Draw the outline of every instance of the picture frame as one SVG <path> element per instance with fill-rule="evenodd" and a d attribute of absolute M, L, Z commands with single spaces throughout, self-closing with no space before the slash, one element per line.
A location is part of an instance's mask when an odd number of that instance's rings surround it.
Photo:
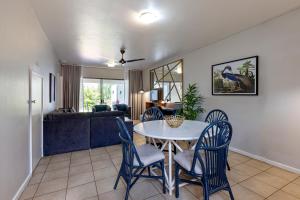
<path fill-rule="evenodd" d="M 253 57 L 248 57 L 217 64 L 212 65 L 212 95 L 222 95 L 224 96 L 229 95 L 252 96 L 258 96 L 258 56 L 251 56 Z"/>
<path fill-rule="evenodd" d="M 49 76 L 49 100 L 50 104 L 51 102 L 55 102 L 56 96 L 56 78 L 54 74 L 50 73 Z"/>

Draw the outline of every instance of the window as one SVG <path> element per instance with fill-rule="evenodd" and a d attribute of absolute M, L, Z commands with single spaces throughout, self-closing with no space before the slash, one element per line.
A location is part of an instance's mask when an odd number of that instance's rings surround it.
<path fill-rule="evenodd" d="M 157 68 L 150 70 L 151 89 L 153 89 L 162 88 L 163 92 L 163 100 L 165 101 L 176 102 L 180 102 L 182 101 L 182 97 L 183 89 L 182 91 L 183 83 L 183 63 L 182 59 L 177 61 L 173 62 Z"/>
<path fill-rule="evenodd" d="M 124 80 L 101 79 L 83 78 L 81 81 L 80 104 L 80 111 L 83 112 L 91 112 L 94 105 L 104 104 L 108 105 L 112 107 L 112 105 L 120 103 L 125 103 L 125 87 Z"/>

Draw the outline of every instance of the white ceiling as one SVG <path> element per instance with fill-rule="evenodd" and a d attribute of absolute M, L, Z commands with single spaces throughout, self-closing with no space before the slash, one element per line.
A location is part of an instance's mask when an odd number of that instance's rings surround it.
<path fill-rule="evenodd" d="M 162 60 L 177 56 L 192 50 L 200 48 L 270 19 L 287 12 L 300 6 L 300 0 L 147 0 L 46 0 L 31 0 L 41 24 L 45 32 L 53 46 L 56 53 L 60 60 L 68 63 L 97 66 L 103 65 L 109 60 L 114 60 L 118 61 L 120 57 L 119 51 L 122 46 L 126 47 L 127 51 L 125 55 L 125 59 L 131 59 L 145 57 L 147 61 L 137 62 L 130 67 L 143 67 L 151 65 Z M 138 13 L 146 9 L 150 9 L 154 10 L 160 14 L 160 20 L 152 24 L 146 25 L 140 23 L 137 19 Z"/>

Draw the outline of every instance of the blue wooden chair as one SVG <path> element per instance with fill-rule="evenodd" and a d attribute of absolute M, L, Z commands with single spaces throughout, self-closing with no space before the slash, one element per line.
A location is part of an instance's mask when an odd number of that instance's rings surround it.
<path fill-rule="evenodd" d="M 205 122 L 211 123 L 212 122 L 223 120 L 224 121 L 229 121 L 228 118 L 227 114 L 223 111 L 219 109 L 213 109 L 215 110 L 211 110 L 207 115 L 205 119 Z"/>
<path fill-rule="evenodd" d="M 143 113 L 142 118 L 142 122 L 158 120 L 163 120 L 164 118 L 164 116 L 161 110 L 157 107 L 152 107 L 150 108 L 149 108 Z M 157 146 L 159 147 L 157 148 L 161 148 L 163 144 L 160 142 L 155 141 Z M 174 145 L 174 151 L 173 151 L 176 155 L 176 149 Z M 146 137 L 146 142 L 148 143 L 149 141 L 148 140 Z M 152 145 L 153 143 L 150 142 Z M 149 170 L 150 172 L 150 169 Z"/>
<path fill-rule="evenodd" d="M 209 200 L 210 195 L 221 190 L 228 190 L 231 200 L 234 200 L 233 194 L 230 187 L 226 174 L 226 164 L 229 145 L 232 135 L 232 127 L 228 121 L 216 121 L 207 126 L 202 133 L 197 143 L 194 151 L 189 150 L 179 153 L 174 156 L 175 164 L 175 177 L 176 197 L 179 198 L 179 184 L 182 182 L 192 183 L 195 184 L 202 185 L 203 189 L 204 196 L 204 200 Z M 191 176 L 195 178 L 200 181 L 185 180 L 179 177 L 179 169 Z"/>
<path fill-rule="evenodd" d="M 164 118 L 163 114 L 159 108 L 155 107 L 150 107 L 152 108 L 149 108 L 144 112 L 142 116 L 142 120 L 141 121 L 143 122 L 148 121 L 159 120 L 163 120 Z"/>
<path fill-rule="evenodd" d="M 219 109 L 213 109 L 215 110 L 211 110 L 207 115 L 205 119 L 205 122 L 211 123 L 217 121 L 229 121 L 229 119 L 226 113 L 223 111 Z M 228 171 L 229 169 L 230 171 L 230 166 L 228 162 L 228 160 L 226 163 Z"/>
<path fill-rule="evenodd" d="M 116 190 L 119 180 L 122 176 L 127 185 L 126 190 L 125 200 L 127 200 L 130 190 L 140 177 L 148 178 L 161 179 L 163 186 L 163 193 L 167 192 L 166 191 L 165 183 L 164 162 L 165 157 L 163 153 L 152 145 L 146 144 L 136 148 L 128 131 L 127 128 L 122 119 L 116 118 L 117 123 L 120 130 L 119 136 L 121 140 L 122 144 L 122 149 L 123 157 L 121 166 L 114 187 Z M 160 169 L 163 175 L 159 176 L 147 175 L 143 175 L 144 170 L 150 166 L 154 166 Z"/>

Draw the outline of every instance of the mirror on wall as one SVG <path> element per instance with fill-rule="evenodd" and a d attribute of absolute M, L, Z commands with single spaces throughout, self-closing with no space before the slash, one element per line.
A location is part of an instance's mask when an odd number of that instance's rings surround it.
<path fill-rule="evenodd" d="M 163 100 L 167 102 L 181 102 L 182 100 L 183 86 L 183 60 L 178 60 L 176 61 L 150 70 L 150 83 L 151 89 L 156 89 L 161 88 L 163 91 Z"/>

